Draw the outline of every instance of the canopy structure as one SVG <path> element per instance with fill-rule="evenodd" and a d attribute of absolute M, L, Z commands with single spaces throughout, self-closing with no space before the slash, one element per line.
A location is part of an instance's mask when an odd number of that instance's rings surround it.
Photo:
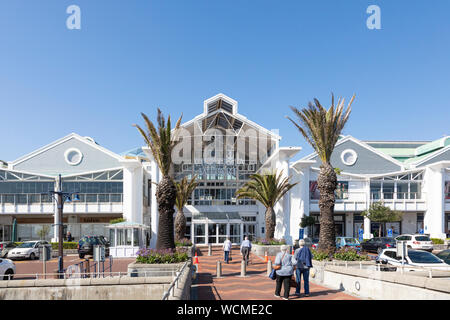
<path fill-rule="evenodd" d="M 110 230 L 110 240 L 111 244 L 110 249 L 110 255 L 114 257 L 135 257 L 137 252 L 140 248 L 145 247 L 149 245 L 150 237 L 150 227 L 139 223 L 129 221 L 125 221 L 120 223 L 112 224 L 106 227 Z"/>

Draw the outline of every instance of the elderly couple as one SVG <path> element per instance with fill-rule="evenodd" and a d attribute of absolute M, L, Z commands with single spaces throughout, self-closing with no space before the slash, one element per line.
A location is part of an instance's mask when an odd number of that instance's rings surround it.
<path fill-rule="evenodd" d="M 312 255 L 310 249 L 305 244 L 305 242 L 302 238 L 299 242 L 299 248 L 295 250 L 294 255 L 288 253 L 289 246 L 285 245 L 281 247 L 281 252 L 278 253 L 275 259 L 274 265 L 274 269 L 276 269 L 276 282 L 275 297 L 280 297 L 280 293 L 282 285 L 284 286 L 284 294 L 283 299 L 288 301 L 289 297 L 290 285 L 290 280 L 294 272 L 294 268 L 295 266 L 296 280 L 296 290 L 295 295 L 300 296 L 300 287 L 301 277 L 303 274 L 305 296 L 309 297 L 309 270 L 312 266 Z"/>

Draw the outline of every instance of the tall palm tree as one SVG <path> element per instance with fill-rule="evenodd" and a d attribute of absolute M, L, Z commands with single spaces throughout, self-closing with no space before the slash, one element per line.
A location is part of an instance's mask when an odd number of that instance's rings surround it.
<path fill-rule="evenodd" d="M 334 192 L 337 184 L 337 178 L 336 173 L 330 162 L 332 153 L 342 131 L 348 119 L 351 112 L 351 104 L 354 102 L 355 94 L 351 99 L 346 109 L 344 107 L 344 99 L 339 99 L 337 105 L 334 104 L 334 98 L 333 94 L 331 106 L 327 111 L 316 98 L 314 103 L 310 102 L 307 108 L 303 108 L 300 112 L 297 108 L 290 106 L 297 117 L 298 123 L 288 117 L 287 118 L 295 125 L 306 140 L 314 149 L 322 162 L 318 179 L 318 188 L 320 192 L 319 204 L 320 214 L 320 224 L 319 247 L 331 253 L 335 251 L 335 230 L 333 217 L 335 200 L 335 196 Z"/>
<path fill-rule="evenodd" d="M 156 197 L 158 205 L 159 217 L 156 249 L 162 249 L 175 248 L 173 225 L 173 221 L 174 207 L 176 199 L 176 188 L 173 179 L 173 170 L 171 154 L 176 142 L 176 137 L 179 132 L 182 115 L 178 120 L 172 133 L 170 115 L 166 122 L 161 110 L 158 108 L 157 122 L 158 126 L 158 130 L 145 114 L 141 113 L 146 125 L 147 132 L 138 125 L 134 124 L 143 137 L 146 143 L 150 149 L 155 160 L 162 174 L 162 180 L 157 184 L 156 193 Z"/>
<path fill-rule="evenodd" d="M 276 220 L 275 219 L 274 206 L 290 189 L 296 185 L 296 183 L 292 184 L 289 183 L 289 177 L 282 178 L 282 171 L 278 174 L 274 173 L 256 174 L 252 175 L 250 178 L 236 193 L 237 198 L 250 198 L 258 201 L 265 206 L 266 210 L 265 217 L 266 239 L 268 240 L 273 239 L 274 236 Z"/>
<path fill-rule="evenodd" d="M 196 176 L 194 176 L 189 182 L 186 176 L 180 182 L 176 182 L 175 185 L 177 190 L 176 201 L 175 205 L 176 205 L 178 211 L 175 220 L 175 241 L 181 241 L 185 237 L 186 223 L 186 219 L 183 212 L 183 209 L 192 193 L 194 191 L 198 184 L 196 181 Z"/>

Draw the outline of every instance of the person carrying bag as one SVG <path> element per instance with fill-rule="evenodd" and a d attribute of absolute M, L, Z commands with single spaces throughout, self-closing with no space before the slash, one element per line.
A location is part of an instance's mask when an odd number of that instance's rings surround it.
<path fill-rule="evenodd" d="M 276 280 L 275 297 L 280 297 L 281 287 L 284 286 L 284 292 L 283 299 L 288 301 L 289 297 L 290 285 L 290 281 L 293 271 L 292 256 L 288 252 L 289 247 L 286 245 L 281 246 L 281 252 L 278 253 L 275 259 L 273 270 L 272 272 L 275 272 Z"/>

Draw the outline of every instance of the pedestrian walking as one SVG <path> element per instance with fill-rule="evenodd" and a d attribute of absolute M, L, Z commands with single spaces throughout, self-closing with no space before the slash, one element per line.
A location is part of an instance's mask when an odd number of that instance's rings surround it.
<path fill-rule="evenodd" d="M 224 242 L 223 245 L 224 256 L 224 260 L 227 264 L 229 263 L 230 253 L 232 245 L 232 244 L 228 237 Z"/>
<path fill-rule="evenodd" d="M 244 240 L 241 244 L 240 248 L 241 254 L 243 257 L 243 259 L 246 263 L 247 266 L 249 263 L 249 258 L 251 247 L 251 243 L 247 235 Z"/>
<path fill-rule="evenodd" d="M 312 266 L 312 254 L 309 248 L 305 244 L 305 242 L 302 238 L 299 242 L 299 247 L 294 253 L 293 261 L 296 266 L 296 288 L 295 295 L 300 296 L 301 281 L 301 277 L 303 276 L 304 288 L 304 292 L 306 297 L 308 297 L 310 293 L 309 290 L 309 270 Z"/>
<path fill-rule="evenodd" d="M 72 242 L 73 240 L 73 238 L 70 232 L 71 231 L 67 232 L 67 240 L 68 242 Z"/>
<path fill-rule="evenodd" d="M 293 269 L 294 267 L 292 261 L 292 255 L 288 253 L 290 247 L 284 244 L 281 248 L 281 251 L 276 256 L 273 268 L 276 270 L 276 282 L 275 297 L 279 298 L 282 286 L 284 286 L 284 294 L 282 298 L 284 300 L 288 300 L 290 291 L 290 280 L 293 274 Z"/>

